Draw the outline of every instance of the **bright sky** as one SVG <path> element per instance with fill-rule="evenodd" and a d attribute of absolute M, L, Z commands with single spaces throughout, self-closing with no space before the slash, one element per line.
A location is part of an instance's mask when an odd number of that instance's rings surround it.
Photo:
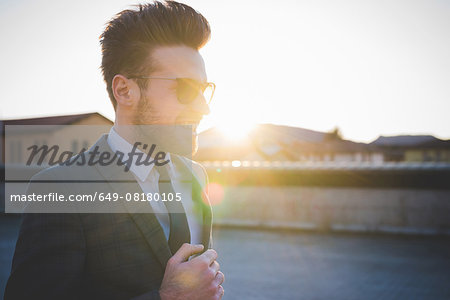
<path fill-rule="evenodd" d="M 338 125 L 346 139 L 369 142 L 381 135 L 410 134 L 432 134 L 442 138 L 450 138 L 450 15 L 450 1 L 400 1 L 294 0 L 266 1 L 258 0 L 236 1 L 188 0 L 184 2 L 201 12 L 210 22 L 212 29 L 212 40 L 201 52 L 206 62 L 209 80 L 217 84 L 216 94 L 211 107 L 211 114 L 204 119 L 202 130 L 216 125 L 238 128 L 253 123 L 273 123 L 327 131 Z M 0 51 L 0 67 L 1 97 L 0 118 L 16 118 L 79 113 L 97 111 L 114 120 L 114 115 L 99 68 L 101 60 L 98 38 L 108 20 L 116 13 L 138 2 L 119 0 L 97 1 L 1 0 L 0 5 L 0 32 L 2 39 Z"/>

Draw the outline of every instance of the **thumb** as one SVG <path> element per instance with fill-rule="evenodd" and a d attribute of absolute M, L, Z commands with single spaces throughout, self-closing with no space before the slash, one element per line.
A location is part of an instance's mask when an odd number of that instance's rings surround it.
<path fill-rule="evenodd" d="M 202 244 L 198 244 L 194 245 L 195 244 L 184 243 L 177 252 L 173 255 L 172 259 L 173 259 L 175 263 L 179 263 L 187 261 L 189 257 L 195 254 L 202 252 L 202 251 L 204 247 Z"/>

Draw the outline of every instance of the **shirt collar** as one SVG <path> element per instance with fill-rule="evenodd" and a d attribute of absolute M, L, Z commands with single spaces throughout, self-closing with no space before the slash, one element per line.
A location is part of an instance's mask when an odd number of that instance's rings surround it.
<path fill-rule="evenodd" d="M 124 160 L 128 159 L 128 154 L 132 151 L 133 147 L 130 143 L 117 133 L 113 126 L 110 130 L 107 141 L 113 152 L 119 151 L 124 153 Z M 154 164 L 147 165 L 143 164 L 139 165 L 136 165 L 137 156 L 133 156 L 133 160 L 131 165 L 130 170 L 134 175 L 138 177 L 140 181 L 144 182 L 152 171 Z M 174 166 L 172 162 L 170 157 L 170 153 L 166 153 L 165 158 L 170 162 L 166 165 L 168 168 L 168 173 L 171 178 L 176 178 L 177 174 Z M 136 153 L 143 153 L 145 158 L 146 153 L 143 152 L 136 148 Z"/>

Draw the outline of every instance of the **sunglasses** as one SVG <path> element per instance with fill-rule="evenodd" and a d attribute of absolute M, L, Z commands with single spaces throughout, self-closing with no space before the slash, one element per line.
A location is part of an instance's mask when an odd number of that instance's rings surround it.
<path fill-rule="evenodd" d="M 129 78 L 133 78 L 148 79 L 165 80 L 169 80 L 176 81 L 177 85 L 176 89 L 178 101 L 182 104 L 189 104 L 193 102 L 197 98 L 199 94 L 203 95 L 208 105 L 211 103 L 214 92 L 216 87 L 214 83 L 210 82 L 201 82 L 194 79 L 188 78 L 166 78 L 158 77 L 136 76 L 135 76 Z"/>

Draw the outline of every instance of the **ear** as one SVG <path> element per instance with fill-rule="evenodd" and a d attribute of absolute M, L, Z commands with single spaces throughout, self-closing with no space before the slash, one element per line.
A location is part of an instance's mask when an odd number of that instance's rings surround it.
<path fill-rule="evenodd" d="M 132 107 L 139 100 L 140 96 L 140 90 L 137 84 L 132 80 L 127 78 L 120 74 L 114 76 L 112 83 L 112 90 L 118 106 L 123 106 Z"/>

